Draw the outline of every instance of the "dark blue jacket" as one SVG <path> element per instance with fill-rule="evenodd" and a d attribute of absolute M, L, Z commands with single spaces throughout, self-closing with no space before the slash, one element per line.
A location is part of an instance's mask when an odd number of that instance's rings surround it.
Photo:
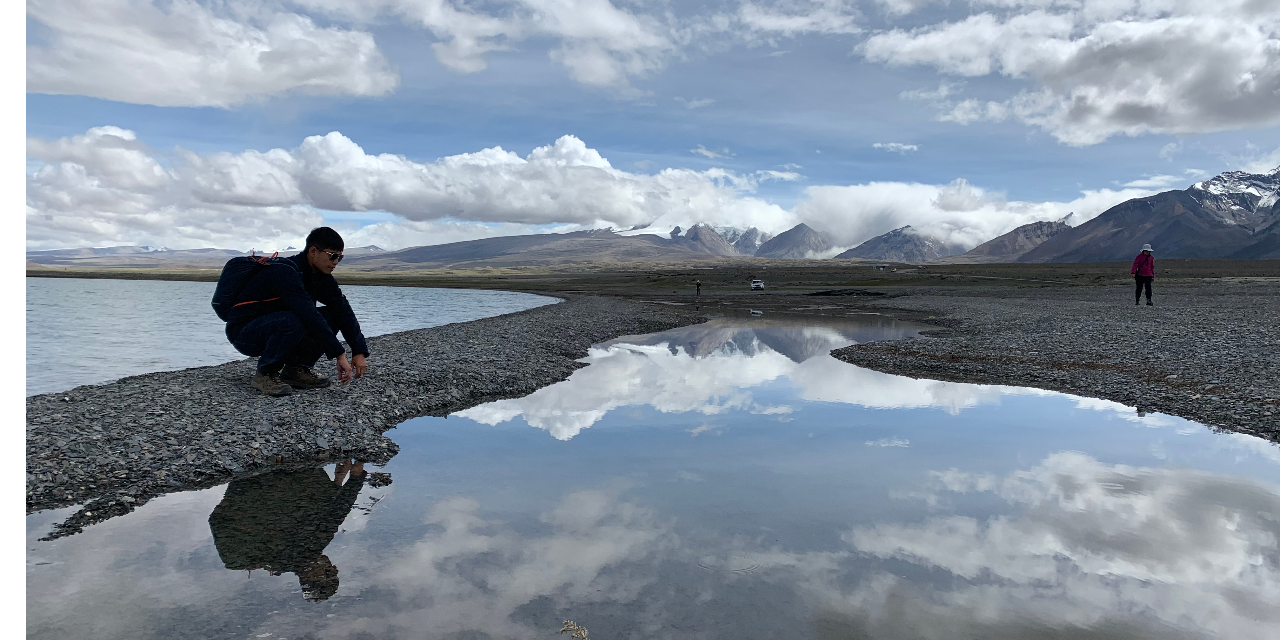
<path fill-rule="evenodd" d="M 324 353 L 331 359 L 345 352 L 335 335 L 335 330 L 317 309 L 317 301 L 332 310 L 331 317 L 336 317 L 344 338 L 351 347 L 353 354 L 369 355 L 368 349 L 354 313 L 334 278 L 312 268 L 303 252 L 265 266 L 250 278 L 237 298 L 227 323 L 228 336 L 236 336 L 244 326 L 256 318 L 278 311 L 291 311 L 301 319 L 309 334 L 317 343 L 324 346 Z"/>

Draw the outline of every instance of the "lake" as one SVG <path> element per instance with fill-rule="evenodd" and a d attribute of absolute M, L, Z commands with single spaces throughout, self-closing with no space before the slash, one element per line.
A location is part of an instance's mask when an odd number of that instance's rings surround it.
<path fill-rule="evenodd" d="M 172 493 L 69 538 L 38 542 L 71 508 L 27 516 L 27 630 L 29 638 L 554 638 L 566 618 L 589 629 L 592 640 L 631 638 L 1201 638 L 1270 639 L 1280 633 L 1280 449 L 1269 442 L 1107 402 L 1026 388 L 938 382 L 882 374 L 837 361 L 827 351 L 857 341 L 910 334 L 893 322 L 721 318 L 707 324 L 596 345 L 572 377 L 522 398 L 487 403 L 443 418 L 413 418 L 388 433 L 402 448 L 384 469 L 392 484 L 355 481 L 345 466 L 277 471 L 206 490 Z"/>
<path fill-rule="evenodd" d="M 131 375 L 219 364 L 245 358 L 226 341 L 225 325 L 213 312 L 210 303 L 216 283 L 137 280 L 26 278 L 27 396 L 60 391 L 81 385 L 107 382 Z M 378 286 L 343 286 L 343 291 L 356 313 L 366 337 L 474 320 L 513 312 L 557 302 L 555 298 L 515 292 Z M 371 365 L 376 365 L 376 354 L 371 354 Z"/>

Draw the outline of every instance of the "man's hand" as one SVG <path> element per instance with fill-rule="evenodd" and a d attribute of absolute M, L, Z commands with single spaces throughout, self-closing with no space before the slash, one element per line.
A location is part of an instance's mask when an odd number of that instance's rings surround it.
<path fill-rule="evenodd" d="M 355 354 L 352 359 L 352 364 L 354 368 L 354 378 L 360 378 L 365 374 L 367 367 L 366 358 L 364 354 Z"/>
<path fill-rule="evenodd" d="M 346 385 L 352 378 L 352 366 L 348 361 L 345 352 L 337 357 L 337 369 L 339 382 Z"/>

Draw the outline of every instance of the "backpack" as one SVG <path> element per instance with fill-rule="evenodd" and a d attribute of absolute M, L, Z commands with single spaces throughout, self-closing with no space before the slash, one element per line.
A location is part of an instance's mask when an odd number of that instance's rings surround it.
<path fill-rule="evenodd" d="M 272 264 L 293 264 L 282 258 L 277 258 L 278 252 L 269 257 L 253 255 L 234 257 L 225 264 L 217 283 L 211 303 L 216 314 L 223 322 L 228 321 L 233 307 L 238 306 L 237 300 L 249 280 L 263 268 Z"/>

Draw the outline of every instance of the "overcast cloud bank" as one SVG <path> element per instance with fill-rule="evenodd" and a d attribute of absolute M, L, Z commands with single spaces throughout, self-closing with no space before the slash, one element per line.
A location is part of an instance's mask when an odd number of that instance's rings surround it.
<path fill-rule="evenodd" d="M 295 247 L 309 229 L 323 222 L 322 211 L 350 212 L 386 211 L 396 219 L 347 230 L 354 245 L 371 244 L 393 248 L 525 233 L 601 228 L 629 229 L 643 225 L 657 234 L 699 223 L 758 229 L 775 234 L 802 222 L 830 234 L 838 245 L 849 246 L 908 223 L 927 235 L 972 246 L 1027 222 L 1061 218 L 1074 210 L 1073 224 L 1083 221 L 1128 198 L 1150 194 L 1144 189 L 1085 191 L 1071 202 L 1014 202 L 959 179 L 948 185 L 884 182 L 845 186 L 808 186 L 800 203 L 790 211 L 753 194 L 763 180 L 797 181 L 803 177 L 793 172 L 764 171 L 744 175 L 716 167 L 702 171 L 669 168 L 650 174 L 621 171 L 579 139 L 569 134 L 524 156 L 496 147 L 422 163 L 394 154 L 371 155 L 339 132 L 305 138 L 297 148 L 202 155 L 180 149 L 163 154 L 142 143 L 132 131 L 106 125 L 58 141 L 29 137 L 27 155 L 36 166 L 27 179 L 27 248 L 34 249 L 136 244 L 182 248 Z"/>

